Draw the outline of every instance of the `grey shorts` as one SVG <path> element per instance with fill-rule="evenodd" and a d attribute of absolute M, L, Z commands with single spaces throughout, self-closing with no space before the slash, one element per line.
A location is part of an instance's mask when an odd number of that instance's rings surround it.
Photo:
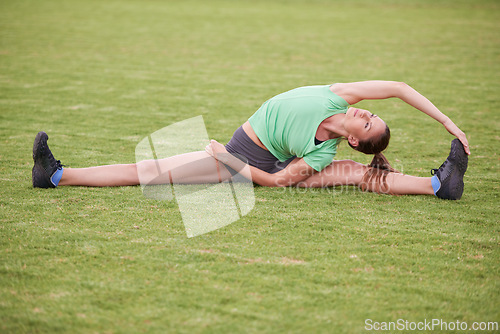
<path fill-rule="evenodd" d="M 287 167 L 287 165 L 295 159 L 294 157 L 282 162 L 268 151 L 260 147 L 255 143 L 251 139 L 240 126 L 234 133 L 232 138 L 225 146 L 228 152 L 243 160 L 241 156 L 247 159 L 244 161 L 250 165 L 272 174 L 278 172 Z"/>

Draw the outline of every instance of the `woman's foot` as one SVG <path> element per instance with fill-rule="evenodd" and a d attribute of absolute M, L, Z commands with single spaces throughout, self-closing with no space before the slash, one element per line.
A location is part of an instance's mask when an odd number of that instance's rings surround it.
<path fill-rule="evenodd" d="M 439 182 L 433 186 L 435 189 L 435 195 L 442 199 L 457 200 L 461 198 L 464 187 L 463 177 L 467 169 L 468 161 L 468 157 L 461 143 L 458 139 L 453 139 L 449 156 L 443 164 L 437 169 L 432 169 L 431 174 L 435 176 Z"/>
<path fill-rule="evenodd" d="M 58 171 L 62 171 L 62 166 L 59 160 L 56 160 L 50 150 L 47 143 L 48 136 L 45 132 L 41 131 L 36 136 L 33 147 L 33 155 L 34 165 L 32 171 L 32 179 L 33 187 L 42 188 L 54 188 L 57 186 L 58 180 L 54 180 L 54 176 Z"/>

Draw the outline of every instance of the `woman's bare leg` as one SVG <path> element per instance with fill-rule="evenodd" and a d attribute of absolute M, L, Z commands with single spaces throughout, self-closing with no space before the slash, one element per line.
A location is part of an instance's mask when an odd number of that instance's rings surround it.
<path fill-rule="evenodd" d="M 342 160 L 340 161 L 335 161 L 321 172 L 315 174 L 299 184 L 300 187 L 324 187 L 346 185 L 360 186 L 364 175 L 368 170 L 368 166 L 349 160 Z M 383 193 L 400 194 L 398 195 L 409 194 L 426 194 L 433 195 L 434 193 L 431 183 L 431 177 L 418 177 L 396 173 L 388 173 L 386 181 L 387 187 Z M 368 185 L 368 190 L 372 191 L 381 192 L 378 187 L 375 188 Z"/>
<path fill-rule="evenodd" d="M 62 176 L 58 186 L 89 186 L 93 187 L 116 186 L 125 186 L 138 185 L 139 183 L 136 166 L 135 164 L 120 164 L 116 165 L 109 165 L 84 168 L 64 168 Z"/>
<path fill-rule="evenodd" d="M 199 151 L 175 156 L 163 159 L 142 161 L 136 164 L 122 164 L 101 166 L 84 168 L 65 168 L 61 179 L 58 186 L 93 186 L 97 187 L 112 186 L 129 186 L 143 184 L 187 183 L 185 184 L 200 183 L 216 183 L 229 179 L 231 175 L 224 165 L 218 162 L 204 151 Z"/>

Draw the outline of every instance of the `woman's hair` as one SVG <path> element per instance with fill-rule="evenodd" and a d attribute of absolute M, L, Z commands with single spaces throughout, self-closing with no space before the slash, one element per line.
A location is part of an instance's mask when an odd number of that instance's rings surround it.
<path fill-rule="evenodd" d="M 392 168 L 388 160 L 381 152 L 387 148 L 390 140 L 390 130 L 387 124 L 384 133 L 377 137 L 377 138 L 365 141 L 359 141 L 358 146 L 354 146 L 349 143 L 352 148 L 366 154 L 374 154 L 374 157 L 372 161 L 368 166 L 369 167 L 362 179 L 360 186 L 363 191 L 369 190 L 381 193 L 391 193 L 387 186 L 386 180 L 388 173 L 393 172 L 399 173 L 398 171 Z"/>
<path fill-rule="evenodd" d="M 377 137 L 376 138 L 358 142 L 358 146 L 354 146 L 349 143 L 352 148 L 360 152 L 367 154 L 376 154 L 380 153 L 387 148 L 390 140 L 390 128 L 386 125 L 384 133 Z"/>
<path fill-rule="evenodd" d="M 381 153 L 377 153 L 372 160 L 372 162 L 368 165 L 368 169 L 365 173 L 362 179 L 360 186 L 363 191 L 367 191 L 368 190 L 380 193 L 392 194 L 388 188 L 386 180 L 388 174 L 391 172 L 399 173 L 398 171 L 392 168 L 389 162 L 385 156 Z"/>

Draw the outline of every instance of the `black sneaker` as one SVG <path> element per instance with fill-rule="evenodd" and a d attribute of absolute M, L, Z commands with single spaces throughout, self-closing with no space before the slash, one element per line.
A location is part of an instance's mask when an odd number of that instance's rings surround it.
<path fill-rule="evenodd" d="M 432 169 L 431 174 L 437 176 L 441 184 L 440 188 L 436 193 L 437 197 L 442 199 L 457 200 L 461 198 L 464 187 L 463 177 L 467 169 L 468 159 L 468 155 L 466 154 L 462 144 L 458 139 L 453 139 L 449 156 L 443 164 L 437 169 Z"/>
<path fill-rule="evenodd" d="M 33 187 L 42 188 L 55 188 L 56 186 L 52 183 L 51 178 L 57 170 L 62 168 L 61 162 L 55 159 L 47 144 L 48 136 L 45 132 L 41 131 L 36 136 L 33 147 L 33 155 L 34 165 L 32 171 L 32 179 Z"/>

